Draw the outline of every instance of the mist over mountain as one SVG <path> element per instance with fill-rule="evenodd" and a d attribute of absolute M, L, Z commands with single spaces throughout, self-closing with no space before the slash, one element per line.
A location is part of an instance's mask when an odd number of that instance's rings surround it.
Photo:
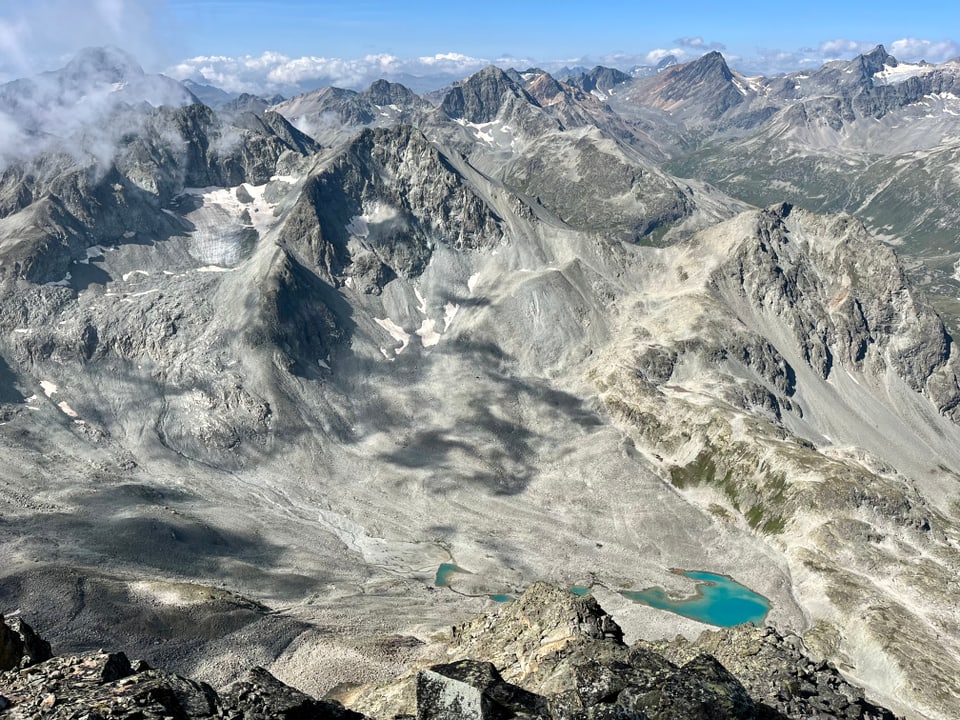
<path fill-rule="evenodd" d="M 355 87 L 326 86 L 285 98 L 150 74 L 122 50 L 91 47 L 54 71 L 0 85 L 0 612 L 21 611 L 61 656 L 111 647 L 221 688 L 258 665 L 292 686 L 380 718 L 415 709 L 418 662 L 466 697 L 520 698 L 543 717 L 693 717 L 691 707 L 723 717 L 869 717 L 952 718 L 960 711 L 960 635 L 955 606 L 960 558 L 960 379 L 956 148 L 960 62 L 904 63 L 881 45 L 850 59 L 772 77 L 745 75 L 717 49 L 685 62 L 667 55 L 637 67 L 479 68 L 425 95 L 389 76 Z M 714 592 L 727 582 L 759 611 L 761 628 L 700 635 L 711 626 L 738 623 L 689 609 L 730 609 Z M 149 679 L 218 708 L 232 701 L 191 681 L 132 669 L 127 687 Z M 47 702 L 18 686 L 15 713 Z M 257 670 L 242 682 L 280 692 L 273 678 Z M 450 625 L 499 607 L 500 613 L 447 634 Z"/>

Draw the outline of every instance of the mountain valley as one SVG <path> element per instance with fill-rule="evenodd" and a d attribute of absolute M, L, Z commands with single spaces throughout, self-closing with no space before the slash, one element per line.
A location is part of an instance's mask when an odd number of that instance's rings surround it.
<path fill-rule="evenodd" d="M 383 80 L 362 91 L 326 88 L 297 97 L 201 104 L 190 86 L 145 73 L 121 51 L 87 50 L 59 72 L 0 86 L 4 118 L 19 140 L 0 149 L 0 612 L 19 610 L 62 654 L 111 647 L 220 687 L 256 664 L 305 693 L 354 699 L 362 713 L 453 624 L 512 602 L 536 581 L 589 590 L 622 628 L 627 644 L 695 638 L 707 625 L 630 600 L 622 592 L 655 586 L 680 597 L 696 589 L 677 569 L 726 574 L 770 602 L 766 624 L 801 638 L 807 653 L 832 664 L 873 701 L 911 718 L 951 718 L 960 713 L 960 354 L 953 340 L 959 309 L 956 144 L 958 63 L 903 65 L 882 49 L 805 74 L 746 78 L 717 54 L 631 74 L 604 67 L 560 79 L 543 71 L 488 68 L 449 88 L 423 95 Z"/>

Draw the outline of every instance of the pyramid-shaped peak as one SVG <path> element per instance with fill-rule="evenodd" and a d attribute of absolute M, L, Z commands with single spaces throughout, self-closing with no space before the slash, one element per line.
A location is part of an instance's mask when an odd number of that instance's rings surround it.
<path fill-rule="evenodd" d="M 677 65 L 679 62 L 676 56 L 671 54 L 664 57 L 655 65 L 655 70 L 661 70 L 674 65 Z"/>
<path fill-rule="evenodd" d="M 868 53 L 862 54 L 858 59 L 864 71 L 868 75 L 872 75 L 883 70 L 884 67 L 895 67 L 899 64 L 895 57 L 889 54 L 883 45 L 879 44 L 872 50 Z"/>
<path fill-rule="evenodd" d="M 693 62 L 707 66 L 722 68 L 728 70 L 729 70 L 728 66 L 724 57 L 719 51 L 715 50 L 705 54 L 698 59 Z"/>
<path fill-rule="evenodd" d="M 695 82 L 719 81 L 731 82 L 733 76 L 722 54 L 717 51 L 712 51 L 689 63 L 669 68 L 669 71 L 675 71 Z"/>
<path fill-rule="evenodd" d="M 460 86 L 483 86 L 503 88 L 520 85 L 511 75 L 511 72 L 516 75 L 515 71 L 508 72 L 495 65 L 489 65 L 469 76 L 458 84 Z"/>
<path fill-rule="evenodd" d="M 892 57 L 886 50 L 884 44 L 878 44 L 868 53 L 864 53 L 864 57 L 885 60 Z"/>

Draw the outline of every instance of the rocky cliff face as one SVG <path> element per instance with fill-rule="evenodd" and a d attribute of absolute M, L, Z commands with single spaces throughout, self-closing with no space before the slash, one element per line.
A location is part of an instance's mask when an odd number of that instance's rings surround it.
<path fill-rule="evenodd" d="M 392 277 L 414 278 L 423 271 L 435 247 L 442 244 L 462 251 L 493 247 L 504 236 L 498 218 L 459 173 L 452 170 L 447 159 L 419 131 L 406 125 L 392 129 L 364 131 L 310 180 L 282 232 L 282 241 L 300 249 L 332 281 L 348 270 L 368 292 L 379 292 Z"/>
<path fill-rule="evenodd" d="M 467 80 L 451 89 L 443 99 L 439 108 L 452 119 L 460 119 L 474 123 L 487 123 L 496 119 L 506 105 L 517 101 L 536 105 L 536 101 L 521 87 L 502 70 L 493 65 L 480 72 L 471 76 Z"/>
<path fill-rule="evenodd" d="M 58 282 L 66 276 L 73 262 L 87 260 L 87 250 L 98 245 L 113 246 L 141 239 L 159 240 L 189 231 L 186 225 L 162 210 L 169 209 L 172 199 L 189 187 L 234 186 L 247 182 L 258 185 L 267 182 L 276 171 L 277 161 L 284 152 L 312 153 L 317 144 L 291 127 L 281 116 L 271 114 L 260 120 L 252 116 L 240 116 L 233 125 L 225 123 L 204 105 L 191 105 L 180 108 L 160 108 L 146 112 L 135 110 L 140 126 L 136 133 L 118 137 L 105 166 L 92 156 L 79 160 L 68 155 L 49 155 L 5 168 L 0 179 L 0 254 L 4 259 L 1 275 L 37 283 Z"/>
<path fill-rule="evenodd" d="M 927 435 L 897 446 L 869 439 L 873 431 L 849 433 L 866 417 L 888 438 L 893 425 L 910 434 L 907 395 L 923 393 L 943 422 L 949 423 L 956 406 L 956 355 L 938 316 L 906 281 L 892 253 L 866 234 L 861 225 L 849 217 L 823 218 L 782 206 L 746 215 L 706 233 L 661 270 L 674 290 L 655 282 L 637 296 L 647 316 L 613 356 L 598 360 L 595 374 L 610 410 L 635 432 L 639 444 L 663 458 L 672 484 L 689 492 L 721 520 L 736 512 L 752 527 L 786 545 L 797 576 L 824 569 L 835 552 L 844 554 L 846 571 L 810 583 L 814 596 L 827 584 L 833 617 L 809 636 L 838 649 L 844 645 L 843 619 L 877 612 L 865 633 L 877 640 L 896 632 L 879 610 L 877 595 L 901 553 L 934 552 L 939 559 L 915 579 L 918 594 L 944 584 L 956 565 L 949 539 L 956 530 L 952 509 L 941 508 L 925 478 L 937 475 L 895 470 L 922 460 L 913 443 L 938 445 L 932 456 L 952 452 Z M 939 671 L 945 657 L 926 667 L 931 683 L 908 691 L 923 703 L 938 704 L 951 684 Z M 839 537 L 868 539 L 869 553 L 846 555 Z M 877 580 L 857 584 L 864 594 L 853 597 L 838 587 L 863 572 Z M 925 609 L 915 613 L 902 606 L 901 622 L 918 629 L 928 622 Z M 871 386 L 897 407 L 866 400 L 862 393 Z M 952 621 L 936 610 L 929 620 L 945 627 Z M 895 536 L 904 544 L 884 548 L 883 538 Z M 628 358 L 633 370 L 611 369 Z M 710 367 L 710 381 L 701 383 L 703 367 Z M 835 423 L 838 412 L 850 420 Z"/>
<path fill-rule="evenodd" d="M 124 654 L 100 651 L 77 655 L 58 657 L 14 671 L 0 673 L 0 713 L 6 718 L 74 718 L 82 716 L 124 718 L 261 718 L 266 719 L 321 718 L 325 720 L 359 720 L 363 717 L 332 701 L 318 701 L 281 683 L 262 668 L 255 668 L 218 693 L 208 685 L 166 671 L 153 669 L 141 661 L 130 662 Z"/>

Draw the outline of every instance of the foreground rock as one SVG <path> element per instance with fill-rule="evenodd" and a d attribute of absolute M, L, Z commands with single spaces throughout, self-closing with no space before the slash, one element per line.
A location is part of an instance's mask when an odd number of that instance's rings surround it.
<path fill-rule="evenodd" d="M 262 668 L 255 668 L 219 694 L 207 684 L 151 668 L 141 661 L 130 662 L 124 654 L 101 651 L 50 658 L 49 646 L 40 640 L 49 657 L 37 665 L 22 659 L 19 666 L 0 673 L 0 713 L 5 718 L 128 718 L 142 720 L 153 718 L 226 718 L 230 720 L 292 720 L 300 718 L 339 720 L 359 719 L 363 716 L 343 708 L 339 703 L 316 700 L 280 682 Z M 35 641 L 39 640 L 31 631 L 28 635 Z M 0 622 L 0 629 L 8 628 Z"/>
<path fill-rule="evenodd" d="M 515 602 L 454 629 L 451 641 L 441 649 L 451 661 L 412 670 L 389 685 L 358 691 L 351 702 L 367 716 L 346 708 L 336 701 L 317 700 L 279 681 L 263 668 L 254 668 L 219 693 L 209 685 L 128 660 L 123 653 L 96 652 L 50 658 L 33 665 L 31 658 L 0 674 L 0 713 L 5 718 L 178 718 L 225 718 L 229 720 L 361 720 L 365 717 L 435 720 L 534 718 L 565 720 L 685 720 L 843 718 L 854 720 L 895 720 L 893 713 L 864 699 L 863 692 L 845 681 L 834 666 L 809 658 L 798 636 L 782 636 L 772 629 L 749 626 L 704 633 L 694 643 L 679 637 L 673 642 L 624 644 L 622 630 L 592 597 L 577 597 L 559 588 L 536 582 Z M 29 636 L 33 647 L 44 647 L 22 621 L 18 637 Z"/>
<path fill-rule="evenodd" d="M 29 624 L 18 617 L 5 620 L 0 613 L 0 671 L 29 666 L 51 658 L 50 644 L 38 637 Z"/>
<path fill-rule="evenodd" d="M 631 718 L 657 720 L 696 718 L 845 718 L 865 720 L 894 720 L 893 713 L 864 699 L 863 692 L 847 683 L 834 666 L 811 659 L 798 636 L 783 637 L 771 628 L 744 627 L 705 633 L 694 643 L 681 638 L 668 643 L 625 645 L 621 629 L 592 597 L 577 597 L 559 588 L 537 583 L 506 607 L 455 628 L 446 652 L 452 662 L 437 664 L 362 695 L 356 706 L 376 718 L 417 714 L 418 720 L 444 720 L 455 718 Z"/>

